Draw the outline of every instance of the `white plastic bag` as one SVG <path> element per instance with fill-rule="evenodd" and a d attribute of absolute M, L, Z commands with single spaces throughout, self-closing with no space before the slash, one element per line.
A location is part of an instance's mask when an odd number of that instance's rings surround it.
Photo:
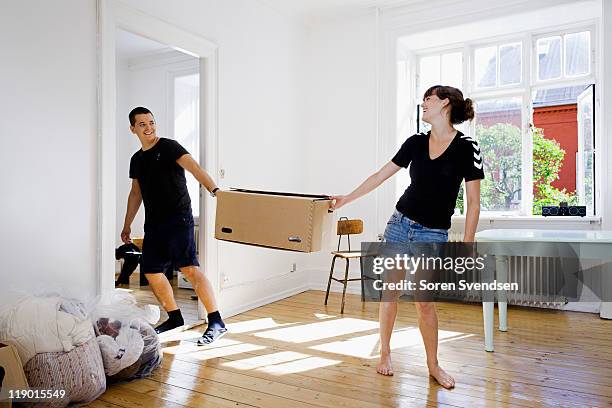
<path fill-rule="evenodd" d="M 116 290 L 100 298 L 91 306 L 90 315 L 103 358 L 105 371 L 109 383 L 145 377 L 161 364 L 162 359 L 161 346 L 157 335 L 151 325 L 159 320 L 159 310 L 158 306 L 148 305 L 140 308 L 132 294 Z"/>

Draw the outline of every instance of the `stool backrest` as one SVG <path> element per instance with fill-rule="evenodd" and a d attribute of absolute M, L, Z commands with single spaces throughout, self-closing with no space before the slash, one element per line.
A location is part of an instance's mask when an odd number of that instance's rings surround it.
<path fill-rule="evenodd" d="M 363 231 L 363 221 L 358 219 L 349 220 L 348 218 L 343 217 L 338 220 L 337 225 L 337 235 L 342 235 L 361 234 Z"/>
<path fill-rule="evenodd" d="M 144 238 L 132 238 L 132 242 L 142 251 Z"/>
<path fill-rule="evenodd" d="M 341 217 L 337 223 L 337 235 L 339 236 L 338 243 L 338 251 L 340 251 L 340 245 L 342 236 L 345 235 L 347 236 L 348 244 L 348 250 L 351 251 L 350 242 L 350 235 L 354 235 L 363 233 L 363 221 L 359 219 L 353 219 L 351 220 L 346 217 Z"/>

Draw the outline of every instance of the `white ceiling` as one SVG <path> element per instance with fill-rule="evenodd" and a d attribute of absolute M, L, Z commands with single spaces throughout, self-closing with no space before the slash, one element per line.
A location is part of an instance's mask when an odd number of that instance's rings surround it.
<path fill-rule="evenodd" d="M 466 21 L 451 27 L 443 27 L 421 32 L 417 32 L 400 38 L 399 43 L 405 50 L 416 51 L 429 50 L 454 44 L 481 40 L 490 41 L 491 38 L 513 36 L 517 38 L 517 33 L 539 31 L 546 32 L 546 27 L 552 27 L 575 23 L 577 21 L 586 21 L 595 19 L 600 13 L 600 4 L 594 0 L 563 4 L 542 9 L 525 10 L 525 12 L 477 21 Z"/>
<path fill-rule="evenodd" d="M 168 46 L 124 30 L 118 29 L 116 32 L 116 52 L 118 58 L 128 59 L 170 51 L 173 49 Z"/>
<path fill-rule="evenodd" d="M 361 14 L 376 7 L 381 8 L 388 8 L 423 3 L 428 0 L 259 0 L 282 13 L 289 16 L 298 18 L 307 21 L 339 15 L 354 14 Z"/>

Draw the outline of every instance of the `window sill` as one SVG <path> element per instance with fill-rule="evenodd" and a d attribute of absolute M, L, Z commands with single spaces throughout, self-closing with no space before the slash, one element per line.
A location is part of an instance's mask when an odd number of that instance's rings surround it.
<path fill-rule="evenodd" d="M 481 214 L 478 222 L 486 222 L 493 223 L 501 221 L 504 222 L 523 222 L 548 224 L 565 223 L 592 224 L 601 225 L 601 217 L 597 216 L 587 216 L 583 217 L 575 216 L 555 216 L 545 217 L 538 215 L 486 215 Z M 465 223 L 466 215 L 453 215 L 451 219 L 452 222 Z"/>

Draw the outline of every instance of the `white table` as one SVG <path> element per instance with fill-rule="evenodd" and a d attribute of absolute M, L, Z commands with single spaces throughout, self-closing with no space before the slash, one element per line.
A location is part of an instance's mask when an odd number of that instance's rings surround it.
<path fill-rule="evenodd" d="M 579 254 L 587 256 L 593 259 L 612 260 L 612 231 L 549 230 L 517 229 L 490 229 L 476 233 L 476 242 L 497 242 L 501 243 L 508 242 L 537 242 L 566 243 L 576 247 Z M 485 338 L 485 350 L 490 352 L 494 351 L 493 340 L 494 312 L 494 302 L 483 302 L 483 314 Z M 495 277 L 498 281 L 507 282 L 508 270 L 508 255 L 501 254 L 495 256 Z M 499 331 L 507 331 L 507 294 L 503 291 L 498 291 Z M 612 302 L 602 302 L 600 312 L 601 318 L 612 319 Z M 602 275 L 602 288 L 612 288 L 612 271 L 606 271 Z M 519 255 L 530 256 L 544 256 L 537 253 L 528 253 L 529 249 Z M 537 251 L 537 247 L 532 250 Z"/>

